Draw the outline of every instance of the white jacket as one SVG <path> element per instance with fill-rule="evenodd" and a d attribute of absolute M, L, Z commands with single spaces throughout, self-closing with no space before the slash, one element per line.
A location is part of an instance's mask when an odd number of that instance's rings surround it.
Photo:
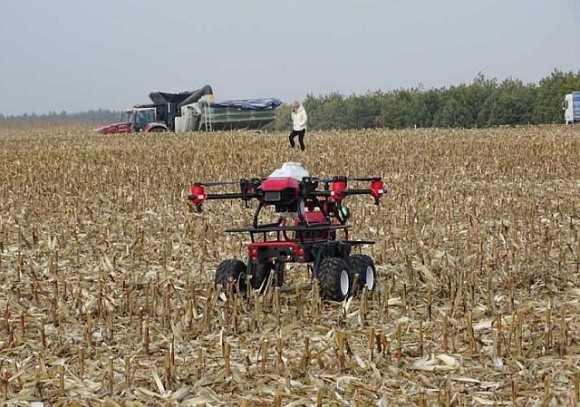
<path fill-rule="evenodd" d="M 298 131 L 306 129 L 307 125 L 307 114 L 303 106 L 301 104 L 300 106 L 295 113 L 295 111 L 292 111 L 292 114 L 293 130 Z"/>

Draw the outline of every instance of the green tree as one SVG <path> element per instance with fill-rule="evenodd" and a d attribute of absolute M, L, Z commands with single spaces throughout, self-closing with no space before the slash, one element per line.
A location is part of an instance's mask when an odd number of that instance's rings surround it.
<path fill-rule="evenodd" d="M 455 88 L 450 90 L 442 109 L 439 110 L 434 119 L 434 125 L 438 127 L 473 127 L 474 121 L 471 110 L 467 104 L 462 99 L 461 88 Z"/>
<path fill-rule="evenodd" d="M 486 118 L 486 122 L 481 121 L 482 125 L 486 126 L 509 125 L 530 124 L 533 119 L 533 112 L 536 96 L 536 90 L 535 85 L 524 85 L 520 79 L 516 80 L 508 78 L 499 85 L 484 102 L 480 112 L 479 119 Z"/>
<path fill-rule="evenodd" d="M 564 73 L 556 68 L 550 76 L 542 79 L 539 83 L 539 88 L 533 116 L 535 123 L 563 123 L 563 116 L 561 107 L 565 94 L 580 90 L 580 71 L 575 74 L 571 72 Z"/>

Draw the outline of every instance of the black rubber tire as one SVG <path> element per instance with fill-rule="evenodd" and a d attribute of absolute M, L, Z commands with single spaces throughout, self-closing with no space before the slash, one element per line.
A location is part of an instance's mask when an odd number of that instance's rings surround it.
<path fill-rule="evenodd" d="M 218 266 L 215 273 L 214 282 L 216 286 L 219 286 L 224 289 L 227 289 L 228 282 L 230 278 L 235 281 L 236 287 L 240 294 L 244 295 L 246 291 L 246 274 L 247 268 L 245 263 L 237 259 L 228 259 L 221 262 Z"/>
<path fill-rule="evenodd" d="M 351 273 L 354 279 L 355 274 L 358 274 L 357 285 L 356 290 L 352 290 L 357 292 L 363 289 L 366 284 L 369 291 L 372 292 L 376 287 L 376 268 L 373 260 L 370 256 L 362 254 L 354 254 L 349 257 L 349 265 Z"/>
<path fill-rule="evenodd" d="M 321 298 L 325 300 L 337 301 L 341 301 L 348 297 L 351 291 L 352 277 L 347 261 L 340 257 L 325 257 L 320 262 L 316 271 L 316 278 L 318 279 Z M 347 280 L 345 285 L 345 279 Z"/>
<path fill-rule="evenodd" d="M 162 127 L 154 127 L 147 131 L 149 133 L 162 133 L 167 131 Z"/>

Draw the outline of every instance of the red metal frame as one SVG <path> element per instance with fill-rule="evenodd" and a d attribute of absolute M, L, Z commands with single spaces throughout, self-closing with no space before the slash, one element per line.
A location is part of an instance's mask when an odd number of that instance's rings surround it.
<path fill-rule="evenodd" d="M 133 132 L 132 124 L 129 122 L 125 122 L 121 123 L 116 123 L 107 125 L 99 128 L 96 131 L 101 134 L 127 134 Z"/>

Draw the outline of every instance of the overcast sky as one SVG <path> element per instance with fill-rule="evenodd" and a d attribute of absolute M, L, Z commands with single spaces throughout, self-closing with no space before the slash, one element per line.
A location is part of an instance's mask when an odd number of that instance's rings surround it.
<path fill-rule="evenodd" d="M 421 83 L 427 89 L 470 83 L 478 72 L 500 81 L 509 77 L 536 83 L 556 69 L 576 72 L 580 71 L 580 0 L 303 0 L 298 1 L 152 0 L 30 0 L 24 1 L 0 0 L 0 113 L 9 114 L 61 112 L 75 112 L 101 108 L 118 110 L 148 101 L 147 94 L 152 91 L 174 92 L 198 89 L 207 84 L 212 86 L 217 100 L 274 97 L 287 103 L 310 94 L 317 96 L 338 92 L 346 96 L 371 91 L 414 87 Z"/>

